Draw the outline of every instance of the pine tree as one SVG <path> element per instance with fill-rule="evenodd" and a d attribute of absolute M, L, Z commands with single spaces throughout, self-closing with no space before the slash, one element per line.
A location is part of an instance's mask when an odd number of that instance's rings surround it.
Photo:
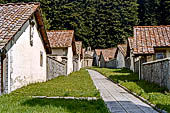
<path fill-rule="evenodd" d="M 139 5 L 140 3 L 139 10 L 139 15 L 140 21 L 140 25 L 158 25 L 160 24 L 160 20 L 159 20 L 161 17 L 160 9 L 161 5 L 160 7 L 161 1 L 159 0 L 138 0 Z"/>
<path fill-rule="evenodd" d="M 162 0 L 161 3 L 161 16 L 160 21 L 161 19 L 160 24 L 163 25 L 170 25 L 170 1 L 168 0 Z"/>
<path fill-rule="evenodd" d="M 52 30 L 72 29 L 75 30 L 75 36 L 76 40 L 80 40 L 83 41 L 84 47 L 90 46 L 93 48 L 104 48 L 113 47 L 117 45 L 117 43 L 123 43 L 123 40 L 133 34 L 133 29 L 132 29 L 134 25 L 138 25 L 138 19 L 137 14 L 138 16 L 137 7 L 138 7 L 137 0 L 118 0 L 116 1 L 110 0 L 59 0 L 10 0 L 8 1 L 15 2 L 20 2 L 39 1 L 41 4 L 41 6 L 43 14 L 44 22 L 47 29 Z"/>

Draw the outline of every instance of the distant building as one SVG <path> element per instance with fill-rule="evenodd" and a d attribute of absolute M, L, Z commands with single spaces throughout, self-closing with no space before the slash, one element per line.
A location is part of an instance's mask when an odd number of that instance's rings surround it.
<path fill-rule="evenodd" d="M 131 45 L 131 52 L 130 52 L 132 57 L 131 58 L 133 59 L 131 64 L 131 69 L 135 71 L 136 70 L 135 67 L 137 67 L 140 74 L 141 68 L 141 64 L 145 62 L 148 62 L 160 59 L 162 59 L 170 57 L 170 37 L 170 33 L 169 35 L 170 30 L 170 26 L 168 25 L 166 26 L 135 26 L 134 29 L 134 36 L 133 38 L 129 38 L 129 45 Z M 134 65 L 137 64 L 138 61 L 138 65 Z"/>
<path fill-rule="evenodd" d="M 86 48 L 88 49 L 83 49 L 83 60 L 82 67 L 91 67 L 93 62 L 93 55 L 94 51 L 90 49 L 92 48 L 90 47 Z"/>
<path fill-rule="evenodd" d="M 76 54 L 74 55 L 73 64 L 74 71 L 76 71 L 80 70 L 81 66 L 82 68 L 83 56 L 83 52 L 82 45 L 82 41 L 77 41 L 75 42 L 76 50 Z"/>
<path fill-rule="evenodd" d="M 117 47 L 117 48 L 116 52 L 115 57 L 117 60 L 117 68 L 124 68 L 122 67 L 130 68 L 130 61 L 129 54 L 130 50 L 128 44 L 119 44 Z"/>
<path fill-rule="evenodd" d="M 67 75 L 71 73 L 72 71 L 73 73 L 73 56 L 76 55 L 76 51 L 74 35 L 74 30 L 53 30 L 51 31 L 47 31 L 47 34 L 49 39 L 50 45 L 52 49 L 52 54 L 50 56 L 54 58 L 58 61 L 60 62 L 67 63 Z"/>
<path fill-rule="evenodd" d="M 94 63 L 92 64 L 95 64 L 100 67 L 103 67 L 116 68 L 116 62 L 114 58 L 116 52 L 116 48 L 109 48 L 107 49 L 95 49 L 94 56 L 94 61 L 93 59 Z"/>

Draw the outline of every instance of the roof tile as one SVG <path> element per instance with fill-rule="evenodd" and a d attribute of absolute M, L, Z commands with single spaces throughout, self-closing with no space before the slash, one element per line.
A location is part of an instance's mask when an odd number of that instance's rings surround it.
<path fill-rule="evenodd" d="M 4 45 L 0 47 L 1 48 L 6 45 L 11 38 L 12 38 L 15 33 L 19 31 L 20 27 L 22 27 L 22 26 L 27 19 L 29 19 L 29 18 L 31 15 L 40 5 L 39 3 L 12 3 L 8 4 L 0 4 L 0 39 L 4 40 L 4 43 L 6 43 L 1 45 Z"/>
<path fill-rule="evenodd" d="M 107 49 L 95 49 L 96 54 L 99 56 L 101 52 L 102 52 L 102 53 L 104 57 L 105 61 L 109 61 L 110 59 L 114 59 L 115 54 L 116 52 L 116 48 L 109 48 Z"/>
<path fill-rule="evenodd" d="M 118 48 L 125 57 L 127 54 L 127 44 L 120 44 L 117 46 Z"/>
<path fill-rule="evenodd" d="M 135 26 L 134 29 L 133 50 L 134 54 L 153 54 L 154 52 L 154 47 L 165 47 L 170 46 L 170 26 Z"/>
<path fill-rule="evenodd" d="M 49 37 L 50 46 L 54 48 L 57 47 L 67 47 L 72 46 L 72 42 L 74 37 L 74 30 L 55 30 L 53 31 L 48 31 L 47 33 L 48 39 Z"/>
<path fill-rule="evenodd" d="M 82 41 L 77 41 L 75 42 L 76 48 L 76 52 L 77 54 L 81 54 L 82 52 Z"/>

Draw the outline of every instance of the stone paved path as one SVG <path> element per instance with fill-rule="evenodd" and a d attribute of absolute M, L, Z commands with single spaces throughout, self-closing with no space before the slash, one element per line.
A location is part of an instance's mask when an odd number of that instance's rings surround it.
<path fill-rule="evenodd" d="M 140 100 L 120 87 L 115 84 L 99 73 L 95 71 L 91 70 L 88 70 L 89 74 L 90 74 L 93 81 L 96 87 L 100 92 L 101 96 L 109 109 L 111 112 L 112 113 L 159 113 L 152 108 L 152 107 L 145 103 Z"/>

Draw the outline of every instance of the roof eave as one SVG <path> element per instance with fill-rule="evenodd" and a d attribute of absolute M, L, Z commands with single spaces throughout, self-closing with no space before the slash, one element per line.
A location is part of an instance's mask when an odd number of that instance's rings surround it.
<path fill-rule="evenodd" d="M 52 51 L 51 50 L 50 44 L 48 39 L 47 34 L 45 29 L 44 24 L 41 13 L 40 6 L 39 4 L 39 6 L 35 12 L 36 21 L 38 22 L 38 26 L 39 32 L 40 32 L 43 39 L 44 46 L 47 53 L 47 54 L 51 54 Z"/>

